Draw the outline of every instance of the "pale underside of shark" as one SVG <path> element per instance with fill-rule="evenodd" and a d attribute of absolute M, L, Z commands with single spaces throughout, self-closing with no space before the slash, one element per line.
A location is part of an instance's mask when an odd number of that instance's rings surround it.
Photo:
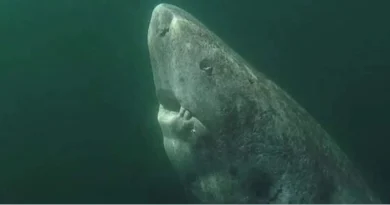
<path fill-rule="evenodd" d="M 365 182 L 359 172 L 322 127 L 295 101 L 285 92 L 262 73 L 254 69 L 218 37 L 190 14 L 175 6 L 167 4 L 160 4 L 153 9 L 148 32 L 148 43 L 157 97 L 160 105 L 158 119 L 162 132 L 165 151 L 172 164 L 180 176 L 188 194 L 201 203 L 381 203 Z"/>

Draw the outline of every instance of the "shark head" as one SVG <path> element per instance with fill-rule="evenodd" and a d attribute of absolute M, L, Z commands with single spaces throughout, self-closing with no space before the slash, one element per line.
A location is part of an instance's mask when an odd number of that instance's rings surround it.
<path fill-rule="evenodd" d="M 254 119 L 256 106 L 254 96 L 250 95 L 254 88 L 252 84 L 258 79 L 240 57 L 227 46 L 214 34 L 195 18 L 185 11 L 175 6 L 167 4 L 159 4 L 153 9 L 148 31 L 148 44 L 157 98 L 160 105 L 158 115 L 158 119 L 164 139 L 164 147 L 167 154 L 174 167 L 178 169 L 180 174 L 200 176 L 201 174 L 216 173 L 227 168 L 234 161 L 230 155 L 234 150 L 230 143 L 235 143 L 235 137 L 239 138 L 238 133 L 244 133 L 251 128 L 250 124 Z"/>

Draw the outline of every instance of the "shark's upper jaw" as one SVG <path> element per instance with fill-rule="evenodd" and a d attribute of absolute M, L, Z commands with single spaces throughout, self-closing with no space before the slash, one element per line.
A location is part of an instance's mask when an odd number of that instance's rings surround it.
<path fill-rule="evenodd" d="M 188 18 L 186 12 L 172 5 L 166 4 L 159 4 L 154 8 L 150 22 L 148 32 L 148 44 L 157 98 L 160 105 L 158 116 L 159 123 L 165 138 L 174 139 L 187 143 L 193 143 L 196 138 L 207 133 L 207 129 L 196 117 L 195 108 L 191 97 L 197 95 L 191 93 L 189 90 L 185 90 L 182 86 L 188 86 L 188 81 L 178 80 L 189 68 L 177 67 L 175 63 L 178 57 L 176 52 L 178 47 L 183 45 L 181 42 L 171 43 L 177 39 L 177 35 L 181 35 L 183 23 L 182 21 Z M 175 144 L 175 150 L 178 144 Z"/>
<path fill-rule="evenodd" d="M 156 95 L 160 105 L 160 110 L 163 109 L 165 115 L 169 113 L 179 115 L 181 110 L 186 110 L 187 119 L 190 112 L 181 105 L 180 101 L 176 95 L 175 91 L 177 87 L 172 81 L 174 70 L 168 63 L 172 58 L 169 54 L 170 39 L 167 33 L 170 32 L 172 22 L 176 13 L 178 12 L 176 7 L 168 4 L 159 4 L 154 8 L 149 25 L 148 34 L 148 42 L 155 86 L 156 88 Z"/>
<path fill-rule="evenodd" d="M 169 58 L 166 53 L 167 48 L 167 44 L 169 44 L 169 40 L 163 39 L 165 35 L 169 32 L 171 22 L 173 18 L 172 12 L 170 12 L 169 5 L 165 4 L 160 4 L 154 8 L 151 19 L 149 24 L 148 35 L 148 44 L 153 72 L 154 82 L 156 89 L 156 93 L 159 103 L 166 109 L 172 111 L 179 112 L 180 106 L 181 106 L 174 92 L 174 85 L 170 82 L 170 78 L 172 78 L 172 69 L 168 64 Z"/>
<path fill-rule="evenodd" d="M 177 58 L 181 57 L 173 53 L 177 51 L 178 47 L 183 46 L 183 44 L 177 42 L 177 36 L 181 35 L 182 25 L 181 21 L 186 20 L 188 16 L 186 12 L 175 6 L 163 3 L 156 6 L 153 10 L 148 31 L 148 44 L 153 72 L 154 83 L 156 88 L 156 94 L 159 102 L 166 110 L 174 111 L 178 113 L 181 108 L 194 112 L 191 108 L 189 101 L 193 100 L 189 96 L 190 91 L 183 89 L 183 83 L 178 81 L 181 75 L 187 75 L 184 68 L 179 66 L 177 67 L 173 65 Z M 185 86 L 188 88 L 188 81 Z"/>

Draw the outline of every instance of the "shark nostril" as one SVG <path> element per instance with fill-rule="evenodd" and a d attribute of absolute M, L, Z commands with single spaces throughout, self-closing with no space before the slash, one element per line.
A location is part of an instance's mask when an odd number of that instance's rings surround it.
<path fill-rule="evenodd" d="M 169 27 L 164 27 L 166 28 L 160 29 L 159 33 L 158 31 L 158 36 L 160 37 L 164 37 L 169 31 Z"/>
<path fill-rule="evenodd" d="M 157 30 L 158 28 L 157 33 L 158 37 L 163 37 L 167 35 L 170 30 L 171 25 L 174 17 L 172 13 L 166 6 L 162 5 L 159 6 L 158 5 L 154 12 L 155 14 L 155 22 Z"/>

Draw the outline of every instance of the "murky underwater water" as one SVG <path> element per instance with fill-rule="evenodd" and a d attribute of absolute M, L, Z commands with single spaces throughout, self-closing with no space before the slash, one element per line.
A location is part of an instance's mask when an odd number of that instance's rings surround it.
<path fill-rule="evenodd" d="M 162 147 L 161 134 L 157 122 L 157 105 L 146 43 L 146 33 L 151 11 L 159 1 L 108 1 L 104 0 L 66 1 L 37 0 L 33 2 L 6 0 L 0 2 L 0 69 L 0 203 L 185 203 L 182 188 L 169 163 Z M 387 193 L 390 182 L 389 152 L 387 148 L 389 136 L 387 131 L 390 101 L 388 77 L 390 73 L 390 29 L 386 24 L 390 16 L 387 11 L 389 2 L 347 1 L 311 1 L 307 0 L 239 1 L 172 0 L 164 2 L 175 4 L 191 12 L 259 70 L 265 73 L 289 93 L 319 121 L 361 169 L 372 186 L 382 197 L 383 202 L 390 203 Z"/>

